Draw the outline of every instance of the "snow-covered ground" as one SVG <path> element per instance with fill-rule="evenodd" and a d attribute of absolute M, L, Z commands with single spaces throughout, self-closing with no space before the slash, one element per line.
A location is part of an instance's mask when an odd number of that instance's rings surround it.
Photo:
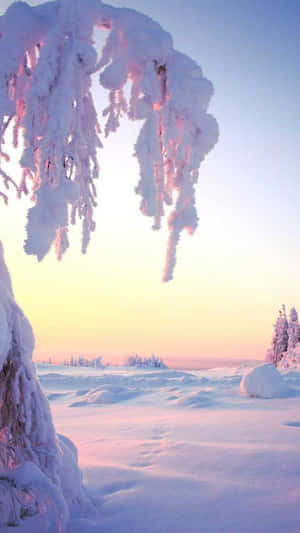
<path fill-rule="evenodd" d="M 285 373 L 284 379 L 289 387 L 288 397 L 268 400 L 248 397 L 241 393 L 239 386 L 246 367 L 190 372 L 171 370 L 66 368 L 40 365 L 38 371 L 42 386 L 50 402 L 57 431 L 70 437 L 77 446 L 86 486 L 96 503 L 97 515 L 72 520 L 67 533 L 281 533 L 300 533 L 300 445 L 300 372 Z M 34 519 L 25 519 L 24 526 L 34 533 Z"/>

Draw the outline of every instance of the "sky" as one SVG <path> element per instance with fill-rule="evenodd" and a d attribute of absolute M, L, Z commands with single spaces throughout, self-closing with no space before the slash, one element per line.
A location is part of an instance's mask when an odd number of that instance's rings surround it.
<path fill-rule="evenodd" d="M 176 0 L 162 2 L 157 0 L 112 0 L 111 5 L 134 8 L 152 17 L 173 35 L 175 47 L 195 59 L 201 66 L 205 76 L 213 82 L 215 91 L 209 110 L 217 119 L 220 129 L 220 140 L 201 166 L 197 195 L 197 208 L 200 219 L 198 229 L 192 237 L 184 233 L 180 241 L 174 282 L 161 283 L 167 237 L 166 225 L 160 233 L 151 231 L 151 220 L 142 216 L 134 189 L 138 181 L 138 166 L 132 152 L 140 125 L 123 122 L 119 131 L 105 142 L 105 148 L 99 155 L 101 174 L 98 186 L 97 228 L 85 257 L 80 254 L 80 228 L 72 231 L 70 248 L 62 262 L 57 262 L 53 251 L 40 263 L 23 251 L 28 200 L 17 201 L 12 198 L 8 207 L 0 205 L 2 222 L 0 232 L 14 284 L 16 297 L 31 321 L 36 335 L 36 359 L 51 354 L 54 359 L 63 358 L 67 353 L 102 354 L 106 360 L 117 361 L 134 351 L 147 356 L 152 353 L 183 362 L 203 358 L 263 358 L 272 336 L 272 325 L 282 303 L 300 308 L 300 160 L 299 33 L 300 3 L 296 0 Z M 94 93 L 97 109 L 103 109 L 103 93 L 95 84 Z M 11 2 L 5 0 L 1 4 L 1 14 Z"/>

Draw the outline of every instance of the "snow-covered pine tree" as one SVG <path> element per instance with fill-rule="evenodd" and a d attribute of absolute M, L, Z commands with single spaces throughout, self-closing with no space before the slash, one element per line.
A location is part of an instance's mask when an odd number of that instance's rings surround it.
<path fill-rule="evenodd" d="M 298 318 L 298 314 L 295 308 L 293 307 L 290 311 L 289 315 L 288 330 L 288 350 L 289 354 L 294 349 L 296 345 L 300 340 L 300 328 Z"/>
<path fill-rule="evenodd" d="M 2 244 L 0 242 L 0 526 L 16 525 L 28 516 L 40 515 L 40 531 L 46 531 L 49 525 L 61 532 L 67 523 L 69 511 L 75 504 L 79 506 L 90 506 L 81 484 L 81 475 L 77 465 L 76 447 L 65 437 L 56 435 L 48 403 L 39 385 L 32 360 L 32 354 L 34 347 L 34 336 L 29 322 L 14 299 L 10 276 L 4 261 Z"/>
<path fill-rule="evenodd" d="M 278 347 L 276 361 L 276 366 L 280 360 L 283 356 L 283 354 L 287 351 L 288 345 L 288 324 L 285 305 L 282 305 L 280 318 L 279 322 L 278 339 Z"/>
<path fill-rule="evenodd" d="M 298 314 L 295 308 L 291 308 L 289 316 L 288 329 L 288 344 L 287 351 L 283 355 L 280 361 L 280 367 L 283 369 L 294 367 L 299 368 L 300 362 L 300 328 L 298 320 Z"/>
<path fill-rule="evenodd" d="M 282 305 L 281 309 L 279 310 L 278 317 L 274 326 L 274 332 L 272 340 L 272 344 L 271 349 L 268 350 L 266 354 L 266 361 L 270 362 L 277 366 L 283 355 L 287 351 L 288 347 L 288 321 L 287 321 L 285 305 Z"/>
<path fill-rule="evenodd" d="M 103 127 L 105 136 L 117 130 L 122 114 L 132 120 L 142 120 L 142 127 L 134 150 L 140 166 L 140 180 L 135 191 L 141 196 L 141 212 L 153 218 L 153 229 L 159 230 L 166 208 L 173 205 L 168 218 L 169 238 L 164 276 L 165 281 L 172 279 L 176 258 L 176 249 L 181 233 L 184 229 L 191 234 L 195 231 L 198 221 L 195 203 L 195 187 L 201 162 L 217 141 L 218 129 L 216 121 L 207 111 L 213 88 L 211 82 L 204 78 L 200 67 L 190 58 L 174 49 L 171 36 L 151 19 L 133 10 L 112 7 L 97 0 L 55 0 L 31 7 L 24 2 L 14 2 L 0 18 L 0 154 L 2 161 L 0 172 L 5 188 L 0 194 L 8 202 L 7 189 L 14 186 L 19 196 L 30 191 L 34 206 L 28 212 L 26 252 L 42 260 L 54 242 L 59 259 L 68 247 L 68 226 L 75 223 L 78 218 L 82 220 L 82 252 L 86 251 L 91 232 L 95 229 L 93 214 L 96 203 L 95 181 L 99 175 L 98 149 L 102 147 L 101 132 L 91 92 L 92 75 L 98 74 L 100 85 L 109 91 L 109 104 L 102 114 L 107 119 Z M 21 182 L 15 183 L 5 166 L 13 147 L 17 148 L 21 137 L 23 152 L 20 162 L 23 172 Z M 93 40 L 94 28 L 101 28 L 109 34 L 99 59 Z"/>

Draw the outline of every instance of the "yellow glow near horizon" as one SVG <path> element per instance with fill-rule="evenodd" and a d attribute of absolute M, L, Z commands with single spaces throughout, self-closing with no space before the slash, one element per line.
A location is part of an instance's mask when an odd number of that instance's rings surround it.
<path fill-rule="evenodd" d="M 45 352 L 58 358 L 67 353 L 103 354 L 108 359 L 113 356 L 119 358 L 133 352 L 185 359 L 204 357 L 251 357 L 262 358 L 272 332 L 272 321 L 279 302 L 285 301 L 294 303 L 292 287 L 285 287 L 286 269 L 292 267 L 284 258 L 270 270 L 270 264 L 274 263 L 274 251 L 258 241 L 256 233 L 252 242 L 243 238 L 244 227 L 237 225 L 233 214 L 224 207 L 214 205 L 203 184 L 199 208 L 202 213 L 199 229 L 194 236 L 183 235 L 179 247 L 174 281 L 167 284 L 160 282 L 168 232 L 151 232 L 151 219 L 144 218 L 138 210 L 138 200 L 133 191 L 138 175 L 137 163 L 130 154 L 136 130 L 128 127 L 110 141 L 103 154 L 101 179 L 99 183 L 99 204 L 97 212 L 97 227 L 86 256 L 80 254 L 80 227 L 72 231 L 71 246 L 62 262 L 57 262 L 53 251 L 40 263 L 25 254 L 22 249 L 27 201 L 12 200 L 8 208 L 1 208 L 6 220 L 1 232 L 17 298 L 32 322 L 37 340 L 36 357 L 42 357 Z M 213 182 L 213 156 L 203 164 L 202 171 L 206 183 Z M 116 181 L 119 188 L 116 196 Z"/>

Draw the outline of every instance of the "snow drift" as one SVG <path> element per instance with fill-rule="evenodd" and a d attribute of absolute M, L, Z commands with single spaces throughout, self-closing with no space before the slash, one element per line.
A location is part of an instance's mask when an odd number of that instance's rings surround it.
<path fill-rule="evenodd" d="M 271 364 L 263 364 L 252 369 L 242 377 L 240 385 L 241 392 L 250 396 L 264 398 L 275 398 L 287 396 L 290 391 L 283 378 L 276 368 Z"/>
<path fill-rule="evenodd" d="M 239 394 L 238 387 L 242 376 L 250 367 L 209 369 L 192 372 L 112 367 L 105 369 L 55 366 L 53 374 L 49 375 L 49 365 L 36 365 L 45 392 L 69 392 L 58 401 L 54 398 L 51 407 L 57 429 L 67 433 L 77 444 L 85 482 L 92 493 L 99 511 L 98 517 L 77 519 L 75 515 L 68 527 L 67 533 L 231 533 L 299 533 L 300 511 L 298 497 L 300 452 L 299 448 L 300 422 L 300 372 L 293 371 L 283 377 L 293 392 L 289 398 L 269 400 L 259 400 Z M 115 390 L 117 386 L 138 389 L 142 393 L 129 400 L 125 397 L 116 403 L 97 404 L 85 403 L 84 407 L 68 407 L 83 390 L 101 387 L 107 389 Z"/>

